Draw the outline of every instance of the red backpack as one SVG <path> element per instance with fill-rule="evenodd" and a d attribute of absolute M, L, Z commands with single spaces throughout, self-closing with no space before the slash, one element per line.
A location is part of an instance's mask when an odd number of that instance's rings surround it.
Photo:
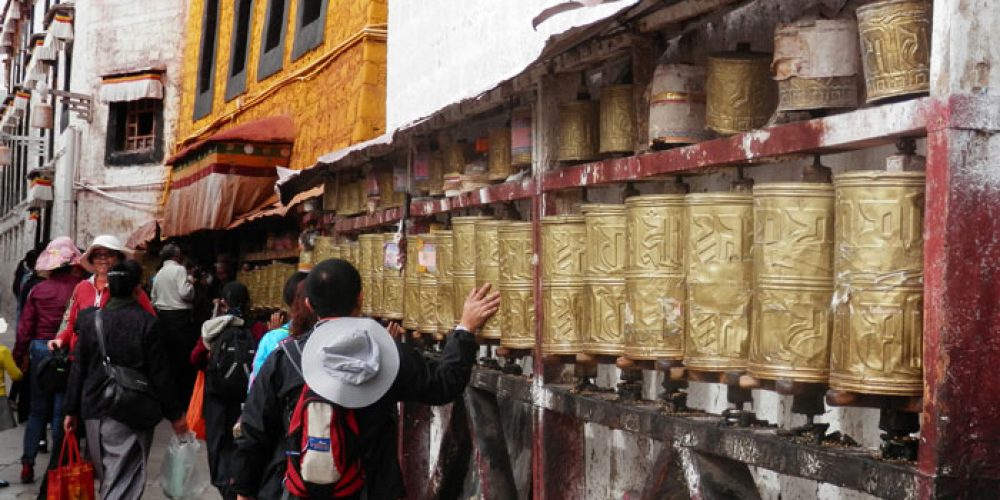
<path fill-rule="evenodd" d="M 286 438 L 286 468 L 284 487 L 293 497 L 314 499 L 351 497 L 360 494 L 365 480 L 360 453 L 360 433 L 355 411 L 333 403 L 315 393 L 304 383 L 292 412 Z M 301 348 L 296 340 L 290 339 L 279 344 L 301 376 Z"/>

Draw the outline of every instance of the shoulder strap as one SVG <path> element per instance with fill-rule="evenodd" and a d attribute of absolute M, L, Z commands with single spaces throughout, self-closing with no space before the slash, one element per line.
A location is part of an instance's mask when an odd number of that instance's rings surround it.
<path fill-rule="evenodd" d="M 102 356 L 106 361 L 110 361 L 106 351 L 103 328 L 102 313 L 102 309 L 97 309 L 95 312 L 95 325 L 96 335 L 100 351 Z"/>
<path fill-rule="evenodd" d="M 304 377 L 302 368 L 301 367 L 301 362 L 302 352 L 298 341 L 293 338 L 280 342 L 279 346 L 283 352 L 287 355 L 293 366 L 299 375 Z M 292 347 L 288 347 L 290 343 Z"/>

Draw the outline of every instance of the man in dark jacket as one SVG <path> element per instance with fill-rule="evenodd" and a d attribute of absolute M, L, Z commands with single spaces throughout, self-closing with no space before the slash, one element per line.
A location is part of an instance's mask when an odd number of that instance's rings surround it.
<path fill-rule="evenodd" d="M 401 471 L 397 459 L 397 433 L 396 402 L 408 401 L 437 405 L 450 403 L 460 396 L 468 383 L 478 350 L 475 333 L 498 309 L 500 302 L 498 293 L 491 293 L 489 284 L 471 293 L 466 300 L 460 323 L 449 337 L 439 361 L 430 361 L 406 344 L 392 343 L 397 352 L 376 352 L 383 362 L 373 364 L 375 373 L 383 366 L 399 366 L 390 386 L 370 388 L 384 393 L 366 398 L 375 402 L 355 410 L 360 429 L 363 468 L 367 481 L 357 498 L 376 499 L 397 499 L 405 496 Z M 282 349 L 277 349 L 265 362 L 252 387 L 243 410 L 235 460 L 233 485 L 240 498 L 276 499 L 284 497 L 282 482 L 285 472 L 285 442 L 291 414 L 304 383 L 301 373 Z M 303 351 L 303 367 L 308 378 L 307 360 L 314 354 L 308 345 L 311 336 L 329 334 L 321 325 L 337 318 L 359 316 L 362 295 L 360 275 L 352 265 L 340 259 L 331 259 L 314 266 L 306 281 L 307 302 L 321 319 L 312 333 L 294 341 Z M 348 407 L 347 403 L 330 399 L 335 403 Z"/>

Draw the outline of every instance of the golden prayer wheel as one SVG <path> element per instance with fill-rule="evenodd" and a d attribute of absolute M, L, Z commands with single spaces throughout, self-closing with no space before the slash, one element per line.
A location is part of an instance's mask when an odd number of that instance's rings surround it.
<path fill-rule="evenodd" d="M 505 222 L 498 220 L 480 220 L 475 223 L 475 287 L 481 287 L 488 282 L 496 289 L 499 279 L 499 250 L 498 229 Z M 499 340 L 501 336 L 501 326 L 503 311 L 506 305 L 502 303 L 499 312 L 488 320 L 481 329 L 482 338 Z"/>
<path fill-rule="evenodd" d="M 857 9 L 858 27 L 867 93 L 867 104 L 888 98 L 929 92 L 931 20 L 932 10 L 930 2 L 918 0 L 888 0 L 865 5 Z"/>
<path fill-rule="evenodd" d="M 511 165 L 514 167 L 521 167 L 530 166 L 532 162 L 532 115 L 530 106 L 513 110 L 511 117 L 511 135 L 510 139 L 511 153 Z"/>
<path fill-rule="evenodd" d="M 453 141 L 448 143 L 444 147 L 444 168 L 447 173 L 455 172 L 459 173 L 464 172 L 466 163 L 466 142 Z"/>
<path fill-rule="evenodd" d="M 601 88 L 599 111 L 599 152 L 603 154 L 610 153 L 632 153 L 635 148 L 635 132 L 636 112 L 632 85 L 615 85 Z"/>
<path fill-rule="evenodd" d="M 318 263 L 331 258 L 333 254 L 334 238 L 327 236 L 316 236 L 314 240 L 314 246 L 313 250 L 314 256 L 314 262 Z"/>
<path fill-rule="evenodd" d="M 418 330 L 421 310 L 420 305 L 420 297 L 418 263 L 419 241 L 417 235 L 409 235 L 406 241 L 406 258 L 404 266 L 403 282 L 403 313 L 402 326 L 409 330 Z"/>
<path fill-rule="evenodd" d="M 372 281 L 373 270 L 371 266 L 371 257 L 373 252 L 371 235 L 367 234 L 358 235 L 359 255 L 359 263 L 358 270 L 361 278 L 363 299 L 361 307 L 361 313 L 366 316 L 373 316 L 373 306 Z"/>
<path fill-rule="evenodd" d="M 722 134 L 734 134 L 759 128 L 766 124 L 775 110 L 777 102 L 776 86 L 770 75 L 771 54 L 749 52 L 749 47 L 742 45 L 737 52 L 718 53 L 708 58 L 706 92 L 706 123 L 708 128 Z"/>
<path fill-rule="evenodd" d="M 301 249 L 299 255 L 298 269 L 308 272 L 313 267 L 314 263 L 314 250 Z"/>
<path fill-rule="evenodd" d="M 684 249 L 686 244 L 685 198 L 683 194 L 634 196 L 626 200 L 626 259 L 625 270 L 626 292 L 625 327 L 625 357 L 638 360 L 683 359 L 685 280 Z"/>
<path fill-rule="evenodd" d="M 488 157 L 488 172 L 489 180 L 494 181 L 502 181 L 508 177 L 513 173 L 511 165 L 511 132 L 509 128 L 490 128 L 488 135 L 489 146 Z"/>
<path fill-rule="evenodd" d="M 684 350 L 684 363 L 689 369 L 712 372 L 744 369 L 747 364 L 753 272 L 753 198 L 751 194 L 733 193 L 700 193 L 686 195 L 688 221 L 687 240 L 687 308 Z"/>
<path fill-rule="evenodd" d="M 544 321 L 542 334 L 543 350 L 544 354 L 563 355 L 574 355 L 580 353 L 583 347 L 584 327 L 586 323 L 585 302 L 585 289 L 583 279 L 585 250 L 587 239 L 586 225 L 583 216 L 548 216 L 541 219 L 542 231 L 541 258 L 543 294 L 543 313 Z"/>
<path fill-rule="evenodd" d="M 451 271 L 455 274 L 465 274 L 474 275 L 476 268 L 476 245 L 475 224 L 480 221 L 491 220 L 489 216 L 465 216 L 452 218 L 453 248 Z"/>
<path fill-rule="evenodd" d="M 377 178 L 379 189 L 379 201 L 377 206 L 380 208 L 387 208 L 396 207 L 402 205 L 405 194 L 395 192 L 395 182 L 392 170 L 382 170 L 377 173 Z"/>
<path fill-rule="evenodd" d="M 419 234 L 418 253 L 418 262 L 419 304 L 418 328 L 422 333 L 437 335 L 438 315 L 437 292 L 438 287 L 437 250 L 437 235 L 432 233 Z"/>
<path fill-rule="evenodd" d="M 383 262 L 382 270 L 383 284 L 381 299 L 381 314 L 383 318 L 394 320 L 404 320 L 404 278 L 400 270 L 391 268 L 384 264 L 385 256 L 387 247 L 397 245 L 394 233 L 386 233 L 381 236 L 383 236 L 383 249 L 381 252 L 377 251 L 376 254 L 382 258 Z"/>
<path fill-rule="evenodd" d="M 705 129 L 705 89 L 706 71 L 705 67 L 685 64 L 660 64 L 655 71 L 651 86 L 649 120 L 649 144 L 659 145 L 696 143 L 708 139 L 712 135 Z"/>
<path fill-rule="evenodd" d="M 431 152 L 429 167 L 429 178 L 427 182 L 428 191 L 431 196 L 439 196 L 443 194 L 444 159 L 443 153 L 439 151 Z"/>
<path fill-rule="evenodd" d="M 835 389 L 872 394 L 913 396 L 922 394 L 923 232 L 925 175 L 921 172 L 856 171 L 834 176 L 836 194 L 834 275 L 835 279 L 833 331 L 830 373 L 830 386 Z"/>
<path fill-rule="evenodd" d="M 512 349 L 532 349 L 534 345 L 534 333 L 535 310 L 534 305 L 532 256 L 534 255 L 532 240 L 532 224 L 528 222 L 508 222 L 501 225 L 498 230 L 499 246 L 499 280 L 498 284 L 503 312 L 501 319 L 501 346 Z"/>
<path fill-rule="evenodd" d="M 558 153 L 558 161 L 584 161 L 594 159 L 598 152 L 598 104 L 589 100 L 578 100 L 559 105 L 559 113 L 558 136 L 559 140 Z"/>
<path fill-rule="evenodd" d="M 825 383 L 829 375 L 829 351 L 832 322 L 830 307 L 833 290 L 834 191 L 832 185 L 824 183 L 774 183 L 754 185 L 754 285 L 753 318 L 748 365 L 750 375 L 763 379 L 783 379 L 811 383 Z"/>
<path fill-rule="evenodd" d="M 449 333 L 456 324 L 454 305 L 454 283 L 451 269 L 453 238 L 451 230 L 431 230 L 437 239 L 436 256 L 438 287 L 436 303 L 438 308 L 437 313 L 438 322 L 437 327 L 437 337 L 441 338 Z"/>
<path fill-rule="evenodd" d="M 774 79 L 778 81 L 779 97 L 778 111 L 784 111 L 852 108 L 858 105 L 858 36 L 857 25 L 853 20 L 843 19 L 826 20 L 820 19 L 781 24 L 775 31 L 775 49 L 772 67 Z"/>
<path fill-rule="evenodd" d="M 585 322 L 584 351 L 589 354 L 618 356 L 624 354 L 625 342 L 624 334 L 626 231 L 626 213 L 624 205 L 612 204 L 586 204 L 581 207 L 585 219 L 586 237 L 584 279 L 589 316 Z"/>

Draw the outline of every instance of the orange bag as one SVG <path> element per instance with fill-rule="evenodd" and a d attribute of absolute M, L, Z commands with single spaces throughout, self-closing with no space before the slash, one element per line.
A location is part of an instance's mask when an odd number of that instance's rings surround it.
<path fill-rule="evenodd" d="M 191 399 L 186 414 L 186 419 L 189 430 L 195 434 L 198 440 L 206 440 L 205 427 L 205 421 L 203 417 L 203 406 L 205 378 L 205 371 L 199 370 L 194 386 Z"/>
<path fill-rule="evenodd" d="M 95 500 L 94 477 L 94 469 L 91 463 L 82 459 L 80 453 L 76 433 L 66 433 L 61 449 L 58 467 L 48 472 L 47 491 L 47 500 Z"/>

